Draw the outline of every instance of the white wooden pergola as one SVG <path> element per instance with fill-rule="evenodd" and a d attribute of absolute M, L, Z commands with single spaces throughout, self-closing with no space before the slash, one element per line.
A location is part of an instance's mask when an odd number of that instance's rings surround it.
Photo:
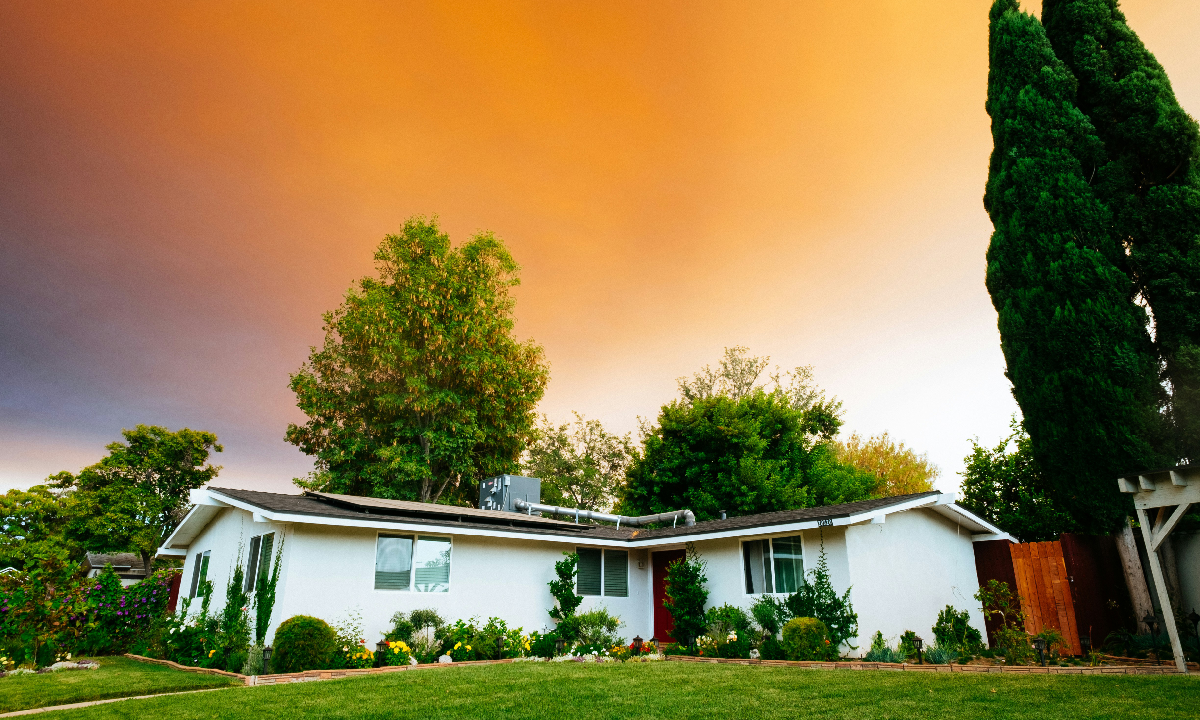
<path fill-rule="evenodd" d="M 1161 563 L 1157 551 L 1164 541 L 1176 527 L 1191 505 L 1200 503 L 1200 466 L 1179 466 L 1172 468 L 1144 473 L 1117 479 L 1121 492 L 1133 494 L 1134 505 L 1147 551 L 1152 576 L 1177 666 L 1180 671 L 1186 673 L 1186 665 Z M 1148 510 L 1159 510 L 1158 519 L 1152 523 Z M 1175 508 L 1168 517 L 1164 514 L 1167 508 Z"/>

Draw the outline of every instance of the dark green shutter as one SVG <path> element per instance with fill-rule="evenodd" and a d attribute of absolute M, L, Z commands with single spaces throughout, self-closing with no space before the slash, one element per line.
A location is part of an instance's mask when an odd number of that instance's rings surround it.
<path fill-rule="evenodd" d="M 578 561 L 577 586 L 577 593 L 584 596 L 593 595 L 601 595 L 601 550 L 588 548 L 577 548 Z"/>
<path fill-rule="evenodd" d="M 604 550 L 604 596 L 628 597 L 628 551 Z"/>
<path fill-rule="evenodd" d="M 258 574 L 257 584 L 260 586 L 267 581 L 271 567 L 274 533 L 269 533 L 262 536 L 259 558 L 257 576 Z"/>
<path fill-rule="evenodd" d="M 210 551 L 204 552 L 201 560 L 200 569 L 199 585 L 202 589 L 204 583 L 207 579 L 207 572 L 210 560 Z"/>

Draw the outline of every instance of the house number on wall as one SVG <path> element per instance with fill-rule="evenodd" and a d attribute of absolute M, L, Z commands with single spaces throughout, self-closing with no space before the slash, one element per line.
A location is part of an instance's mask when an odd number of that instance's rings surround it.
<path fill-rule="evenodd" d="M 822 520 L 818 520 L 818 527 L 825 527 L 833 525 L 833 519 L 824 519 Z"/>

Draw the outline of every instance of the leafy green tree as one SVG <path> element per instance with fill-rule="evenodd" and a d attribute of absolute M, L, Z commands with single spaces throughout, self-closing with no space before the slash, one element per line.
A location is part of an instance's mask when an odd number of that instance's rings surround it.
<path fill-rule="evenodd" d="M 1044 493 L 1045 481 L 1034 455 L 1030 438 L 1015 416 L 1011 422 L 1011 434 L 994 448 L 983 447 L 975 439 L 971 453 L 965 460 L 966 468 L 963 474 L 962 497 L 958 504 L 1026 542 L 1055 541 L 1062 533 L 1077 531 L 1077 526 L 1070 514 L 1058 506 Z"/>
<path fill-rule="evenodd" d="M 675 401 L 661 408 L 657 423 L 643 439 L 643 449 L 630 466 L 622 496 L 624 510 L 633 514 L 649 514 L 689 507 L 699 520 L 716 518 L 723 509 L 736 516 L 812 505 L 805 471 L 811 468 L 813 443 L 804 426 L 804 418 L 777 395 L 758 390 L 738 400 L 723 396 L 713 396 L 689 402 Z"/>
<path fill-rule="evenodd" d="M 769 375 L 770 384 L 758 381 L 769 359 L 748 356 L 744 347 L 727 348 L 717 371 L 707 366 L 690 379 L 679 378 L 681 398 L 662 407 L 655 424 L 643 427 L 642 448 L 631 461 L 620 497 L 623 511 L 634 514 L 657 513 L 689 507 L 699 519 L 715 519 L 723 509 L 733 516 L 805 507 L 818 503 L 851 501 L 868 497 L 876 484 L 875 479 L 838 462 L 830 444 L 840 425 L 841 402 L 827 396 L 814 384 L 810 367 Z"/>
<path fill-rule="evenodd" d="M 555 563 L 555 571 L 556 579 L 549 583 L 549 591 L 556 601 L 556 605 L 549 610 L 549 615 L 557 624 L 556 632 L 564 641 L 572 642 L 577 639 L 579 627 L 576 611 L 583 600 L 582 596 L 576 594 L 576 582 L 578 559 L 577 553 L 564 553 L 565 559 Z"/>
<path fill-rule="evenodd" d="M 535 438 L 528 448 L 522 471 L 528 476 L 541 478 L 541 503 L 607 512 L 613 505 L 634 451 L 629 435 L 620 436 L 607 432 L 598 420 L 586 420 L 579 413 L 575 413 L 575 423 L 554 425 L 545 416 L 537 428 Z"/>
<path fill-rule="evenodd" d="M 28 558 L 35 554 L 40 546 L 47 544 L 64 549 L 70 557 L 78 554 L 77 548 L 65 538 L 64 531 L 68 516 L 69 494 L 58 491 L 47 485 L 37 485 L 28 490 L 12 489 L 0 496 L 0 570 L 6 567 L 25 568 Z M 50 482 L 58 481 L 58 476 L 51 476 Z"/>
<path fill-rule="evenodd" d="M 1096 193 L 1111 207 L 1116 235 L 1129 250 L 1129 260 L 1138 293 L 1153 313 L 1156 345 L 1167 383 L 1172 392 L 1170 414 L 1175 426 L 1175 452 L 1182 461 L 1200 460 L 1200 128 L 1178 103 L 1165 70 L 1129 26 L 1116 0 L 1043 0 L 1043 21 L 1057 57 L 1069 67 L 1078 81 L 1077 105 L 1087 115 L 1105 146 L 1106 160 L 1095 173 Z"/>
<path fill-rule="evenodd" d="M 984 202 L 995 228 L 987 254 L 987 286 L 996 310 L 1007 372 L 1046 483 L 1046 494 L 1074 517 L 1085 531 L 1106 532 L 1118 527 L 1129 510 L 1129 500 L 1120 495 L 1113 479 L 1129 469 L 1146 467 L 1161 459 L 1150 443 L 1159 431 L 1157 365 L 1143 310 L 1131 301 L 1134 285 L 1125 269 L 1125 250 L 1113 231 L 1111 214 L 1089 183 L 1104 160 L 1104 147 L 1086 116 L 1074 105 L 1075 79 L 1054 53 L 1039 20 L 1020 11 L 1017 0 L 996 0 L 991 9 L 990 64 L 987 109 L 991 117 L 994 144 Z"/>
<path fill-rule="evenodd" d="M 314 348 L 306 364 L 291 377 L 291 387 L 308 422 L 289 425 L 285 438 L 316 459 L 317 471 L 306 480 L 296 480 L 301 487 L 332 492 L 429 502 L 467 503 L 478 479 L 516 471 L 518 458 L 533 434 L 536 407 L 549 375 L 541 346 L 513 338 L 513 287 L 519 284 L 517 265 L 501 241 L 490 233 L 478 234 L 456 249 L 434 221 L 411 217 L 397 235 L 386 235 L 374 256 L 379 277 L 362 278 L 346 295 L 342 305 L 324 316 L 326 336 L 323 348 Z"/>
<path fill-rule="evenodd" d="M 65 529 L 66 536 L 88 550 L 99 552 L 137 552 L 149 574 L 158 549 L 190 509 L 189 491 L 207 485 L 221 469 L 208 463 L 210 453 L 223 451 L 214 433 L 185 429 L 173 432 L 161 426 L 140 425 L 122 431 L 124 442 L 115 442 L 105 447 L 110 453 L 98 463 L 83 469 L 79 474 L 61 473 L 54 478 L 56 486 L 70 491 L 69 516 Z"/>

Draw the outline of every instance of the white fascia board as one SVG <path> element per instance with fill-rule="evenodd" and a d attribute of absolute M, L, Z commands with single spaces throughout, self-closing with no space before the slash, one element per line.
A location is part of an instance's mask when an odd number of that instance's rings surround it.
<path fill-rule="evenodd" d="M 156 553 L 156 557 L 177 557 L 186 558 L 187 554 L 187 549 L 181 548 L 172 548 L 165 546 L 158 548 Z"/>
<path fill-rule="evenodd" d="M 191 535 L 183 545 L 186 547 L 190 542 L 203 528 L 211 518 L 212 512 L 212 506 L 193 503 L 193 507 L 172 533 L 163 543 L 160 549 L 172 549 L 179 540 L 182 535 Z M 192 528 L 198 523 L 203 523 L 199 528 Z"/>
<path fill-rule="evenodd" d="M 972 537 L 974 542 L 1005 539 L 1017 542 L 1011 535 L 994 525 L 956 504 L 949 504 L 934 509 L 976 532 Z"/>

